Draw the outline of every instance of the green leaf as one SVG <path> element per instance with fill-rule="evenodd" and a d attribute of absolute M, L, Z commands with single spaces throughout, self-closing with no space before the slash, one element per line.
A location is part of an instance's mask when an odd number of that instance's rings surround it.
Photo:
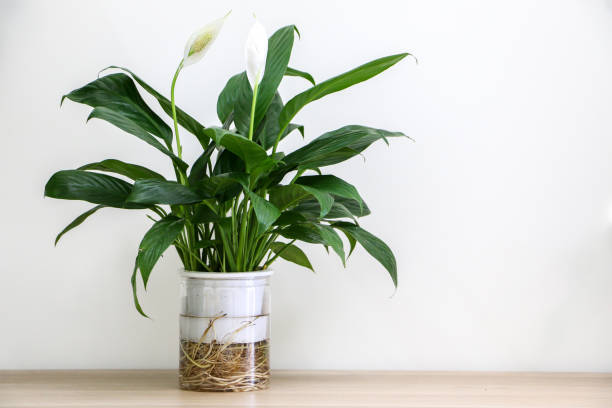
<path fill-rule="evenodd" d="M 326 246 L 331 246 L 334 251 L 341 258 L 343 266 L 345 264 L 344 255 L 344 245 L 342 244 L 342 240 L 336 231 L 328 225 L 312 223 L 304 223 L 302 224 L 294 224 L 284 228 L 279 231 L 279 234 L 284 237 L 290 239 L 294 239 L 312 244 L 321 244 Z"/>
<path fill-rule="evenodd" d="M 389 137 L 393 137 L 406 136 L 400 132 L 394 132 L 357 125 L 349 125 L 326 133 L 318 137 L 306 145 L 287 155 L 283 160 L 289 168 L 299 166 L 302 168 L 322 167 L 328 165 L 335 164 L 354 156 L 364 150 L 375 141 L 380 139 L 384 140 Z M 350 149 L 346 153 L 337 157 L 333 154 L 346 148 Z"/>
<path fill-rule="evenodd" d="M 319 229 L 315 227 L 313 223 L 301 223 L 299 224 L 292 224 L 280 230 L 279 233 L 282 236 L 289 239 L 294 239 L 309 243 L 316 244 L 325 244 L 325 242 L 321 236 Z"/>
<path fill-rule="evenodd" d="M 307 268 L 315 272 L 309 260 L 305 254 L 301 249 L 296 246 L 292 244 L 288 245 L 284 243 L 280 242 L 275 242 L 271 245 L 271 249 L 282 258 L 286 260 Z"/>
<path fill-rule="evenodd" d="M 256 138 L 264 149 L 267 150 L 272 147 L 280 130 L 278 122 L 279 114 L 283 107 L 283 103 L 280 94 L 276 93 L 274 96 L 264 117 L 258 133 L 256 134 Z"/>
<path fill-rule="evenodd" d="M 301 201 L 311 196 L 311 194 L 302 188 L 293 184 L 291 185 L 281 185 L 271 188 L 269 192 L 270 201 L 281 210 L 284 210 L 298 204 Z"/>
<path fill-rule="evenodd" d="M 282 99 L 278 93 L 276 93 L 266 113 L 256 134 L 256 138 L 265 150 L 267 150 L 273 147 L 280 129 L 278 121 L 280 112 L 283 107 Z M 299 130 L 303 137 L 304 135 L 304 126 L 298 124 L 290 123 L 281 136 L 280 140 L 284 139 L 290 133 L 295 130 Z"/>
<path fill-rule="evenodd" d="M 215 164 L 213 168 L 213 175 L 217 175 L 226 173 L 237 172 L 244 172 L 246 168 L 244 161 L 236 155 L 227 149 L 223 148 L 221 152 L 217 156 Z"/>
<path fill-rule="evenodd" d="M 148 317 L 144 312 L 138 300 L 137 291 L 137 285 L 136 280 L 138 268 L 138 263 L 136 259 L 135 264 L 131 278 L 131 283 L 134 303 L 137 310 L 141 315 L 148 318 Z"/>
<path fill-rule="evenodd" d="M 213 222 L 217 221 L 220 217 L 208 206 L 203 204 L 204 205 L 198 205 L 195 209 L 193 215 L 191 219 L 192 223 L 196 224 L 203 223 Z"/>
<path fill-rule="evenodd" d="M 264 198 L 249 190 L 248 193 L 250 199 L 252 203 L 259 226 L 258 227 L 258 236 L 266 231 L 267 231 L 280 215 L 280 210 L 270 202 Z"/>
<path fill-rule="evenodd" d="M 248 173 L 255 173 L 268 170 L 274 166 L 276 162 L 272 158 L 268 156 L 266 152 L 261 146 L 241 135 L 221 128 L 210 127 L 206 129 L 206 133 L 210 138 L 214 140 L 217 145 L 222 146 L 236 155 L 244 162 Z"/>
<path fill-rule="evenodd" d="M 82 170 L 64 170 L 56 173 L 50 178 L 45 187 L 45 195 L 52 198 L 72 200 L 80 200 L 111 207 L 124 208 L 147 208 L 145 206 L 130 204 L 126 204 L 126 200 L 132 189 L 132 185 L 123 180 L 104 174 L 94 173 Z"/>
<path fill-rule="evenodd" d="M 237 86 L 234 106 L 233 115 L 233 121 L 238 132 L 238 133 L 248 137 L 250 125 L 250 116 L 253 93 L 250 83 L 246 74 L 244 71 L 237 80 Z"/>
<path fill-rule="evenodd" d="M 244 187 L 245 190 L 249 188 L 249 177 L 246 173 L 240 172 L 222 173 L 209 178 L 204 178 L 197 184 L 192 187 L 204 197 L 215 197 L 219 202 L 223 202 L 239 194 Z"/>
<path fill-rule="evenodd" d="M 119 121 L 123 120 L 137 126 L 143 131 L 163 139 L 169 146 L 172 142 L 172 132 L 170 128 L 156 113 L 151 110 L 143 100 L 130 77 L 122 73 L 117 73 L 98 78 L 81 88 L 77 89 L 62 97 L 62 102 L 66 98 L 76 102 L 86 104 L 94 108 L 105 108 L 118 114 L 113 120 Z"/>
<path fill-rule="evenodd" d="M 357 241 L 356 240 L 352 235 L 343 230 L 341 230 L 349 242 L 349 244 L 350 248 L 349 253 L 347 256 L 347 261 L 349 257 L 350 257 L 354 250 L 356 246 Z"/>
<path fill-rule="evenodd" d="M 264 75 L 259 85 L 255 115 L 254 126 L 256 129 L 260 122 L 263 118 L 273 98 L 284 75 L 285 75 L 293 46 L 295 26 L 290 25 L 281 28 L 274 33 L 269 39 L 268 44 L 268 50 Z M 251 100 L 246 101 L 250 110 L 251 104 Z"/>
<path fill-rule="evenodd" d="M 63 235 L 72 229 L 78 226 L 84 222 L 87 218 L 98 210 L 105 207 L 104 205 L 98 205 L 80 215 L 76 218 L 58 234 L 55 240 L 55 246 Z"/>
<path fill-rule="evenodd" d="M 294 184 L 289 185 L 282 185 L 273 187 L 270 191 L 270 201 L 276 205 L 279 209 L 284 210 L 298 204 L 301 201 L 311 196 L 315 198 L 319 203 L 321 217 L 328 213 L 332 206 L 334 201 L 333 197 L 327 193 L 311 187 Z"/>
<path fill-rule="evenodd" d="M 331 246 L 334 251 L 340 257 L 343 264 L 345 267 L 345 255 L 343 247 L 343 243 L 340 237 L 335 230 L 331 227 L 327 225 L 319 224 L 314 224 L 319 230 L 321 237 L 326 245 Z"/>
<path fill-rule="evenodd" d="M 364 247 L 368 253 L 382 264 L 388 272 L 392 280 L 395 287 L 397 287 L 397 269 L 396 260 L 390 248 L 381 240 L 367 231 L 353 224 L 344 222 L 340 222 L 332 224 L 333 227 L 339 229 L 352 236 L 358 243 Z"/>
<path fill-rule="evenodd" d="M 312 187 L 301 185 L 298 187 L 300 187 L 310 194 L 315 197 L 315 199 L 319 202 L 320 206 L 320 217 L 323 218 L 331 209 L 333 205 L 334 200 L 332 196 L 328 193 Z"/>
<path fill-rule="evenodd" d="M 361 217 L 369 215 L 371 213 L 369 208 L 365 202 L 360 203 L 354 200 L 348 199 L 341 197 L 335 197 L 335 204 L 340 204 L 344 206 L 351 214 L 357 217 Z M 334 209 L 332 207 L 332 211 L 328 215 L 328 218 Z"/>
<path fill-rule="evenodd" d="M 170 215 L 155 223 L 145 234 L 139 246 L 139 252 L 137 258 L 137 264 L 141 274 L 145 288 L 146 288 L 150 274 L 157 261 L 165 251 L 175 240 L 182 231 L 186 220 Z"/>
<path fill-rule="evenodd" d="M 217 106 L 217 114 L 221 123 L 225 123 L 234 109 L 239 90 L 246 72 L 242 72 L 231 77 L 218 97 Z"/>
<path fill-rule="evenodd" d="M 292 67 L 287 67 L 285 74 L 287 76 L 291 76 L 300 77 L 308 81 L 313 84 L 311 85 L 316 85 L 316 83 L 312 75 L 306 72 L 291 68 Z"/>
<path fill-rule="evenodd" d="M 279 217 L 273 225 L 284 226 L 302 223 L 308 221 L 306 217 L 298 211 L 289 210 L 287 211 L 283 211 Z"/>
<path fill-rule="evenodd" d="M 294 207 L 292 211 L 299 212 L 305 217 L 310 220 L 317 220 L 323 217 L 320 216 L 321 208 L 320 203 L 313 199 L 306 199 L 308 200 L 301 201 L 298 206 Z M 331 208 L 327 214 L 325 214 L 323 218 L 327 219 L 350 218 L 356 223 L 355 215 L 343 204 L 336 201 L 340 199 L 340 197 L 334 197 L 334 202 Z M 358 212 L 359 210 L 359 204 L 352 200 L 350 201 L 356 205 Z"/>
<path fill-rule="evenodd" d="M 189 184 L 195 184 L 206 176 L 207 168 L 211 156 L 215 149 L 216 145 L 215 143 L 211 143 L 204 151 L 200 156 L 193 164 L 191 168 L 190 173 L 188 177 Z"/>
<path fill-rule="evenodd" d="M 333 175 L 315 175 L 313 176 L 303 176 L 298 178 L 295 183 L 296 184 L 304 186 L 308 186 L 324 192 L 356 201 L 361 205 L 364 203 L 356 188 L 347 182 Z"/>
<path fill-rule="evenodd" d="M 205 127 L 200 124 L 200 123 L 177 106 L 175 105 L 177 120 L 180 125 L 198 138 L 203 145 L 207 143 L 204 133 Z M 124 71 L 131 75 L 134 80 L 144 89 L 157 100 L 164 111 L 168 116 L 173 117 L 171 103 L 172 102 L 158 92 L 137 76 L 132 72 L 126 68 L 115 66 L 110 66 L 105 69 L 119 69 Z"/>
<path fill-rule="evenodd" d="M 205 197 L 188 187 L 173 181 L 149 180 L 137 180 L 133 188 L 126 201 L 130 203 L 145 204 L 165 204 L 172 205 L 197 203 L 203 200 Z"/>
<path fill-rule="evenodd" d="M 135 181 L 141 179 L 151 179 L 166 180 L 163 176 L 145 167 L 129 163 L 114 159 L 107 159 L 102 161 L 88 164 L 82 166 L 77 170 L 94 170 L 107 172 L 111 172 L 125 176 Z"/>
<path fill-rule="evenodd" d="M 286 104 L 281 113 L 279 121 L 281 129 L 284 129 L 295 115 L 307 104 L 323 97 L 329 94 L 340 91 L 360 82 L 367 80 L 389 68 L 410 54 L 402 53 L 381 58 L 367 63 L 340 75 L 320 83 L 305 91 L 297 95 Z"/>
<path fill-rule="evenodd" d="M 183 170 L 187 169 L 188 165 L 174 154 L 153 136 L 142 128 L 137 122 L 132 121 L 120 112 L 102 106 L 94 108 L 86 120 L 88 121 L 93 118 L 101 119 L 113 124 L 126 132 L 135 136 L 144 141 L 169 157 L 177 166 Z"/>

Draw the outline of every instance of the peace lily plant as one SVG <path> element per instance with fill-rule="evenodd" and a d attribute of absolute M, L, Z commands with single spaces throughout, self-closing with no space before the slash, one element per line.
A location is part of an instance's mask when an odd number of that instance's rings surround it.
<path fill-rule="evenodd" d="M 176 177 L 170 181 L 155 170 L 112 158 L 55 173 L 46 184 L 45 195 L 51 198 L 86 201 L 96 205 L 76 218 L 57 236 L 56 241 L 100 209 L 113 208 L 147 211 L 153 223 L 139 245 L 131 280 L 136 309 L 144 315 L 136 293 L 138 271 L 146 289 L 152 269 L 167 248 L 173 245 L 186 271 L 203 272 L 238 272 L 265 271 L 278 257 L 313 270 L 305 253 L 296 245 L 297 241 L 330 247 L 344 263 L 358 243 L 387 270 L 393 282 L 397 286 L 396 261 L 389 247 L 381 240 L 359 226 L 357 219 L 371 212 L 354 185 L 329 173 L 329 167 L 358 155 L 374 142 L 404 135 L 400 133 L 359 125 L 350 125 L 326 132 L 292 152 L 281 152 L 281 141 L 297 131 L 304 135 L 304 127 L 292 121 L 299 111 L 309 103 L 374 77 L 410 54 L 404 53 L 379 58 L 318 84 L 309 73 L 288 66 L 297 28 L 291 25 L 279 29 L 268 38 L 264 26 L 256 20 L 249 33 L 245 46 L 246 70 L 231 77 L 217 99 L 219 125 L 205 126 L 175 105 L 175 86 L 181 71 L 201 60 L 213 44 L 226 20 L 225 16 L 205 26 L 190 38 L 172 81 L 169 100 L 125 67 L 110 66 L 117 72 L 104 75 L 62 97 L 93 107 L 88 119 L 101 119 L 140 139 L 167 156 Z M 277 89 L 285 76 L 301 77 L 312 84 L 309 88 L 284 102 Z M 191 165 L 184 161 L 180 133 L 189 132 L 201 145 L 200 156 Z M 173 129 L 140 97 L 141 90 L 151 95 L 173 122 Z M 341 237 L 346 238 L 347 250 Z"/>

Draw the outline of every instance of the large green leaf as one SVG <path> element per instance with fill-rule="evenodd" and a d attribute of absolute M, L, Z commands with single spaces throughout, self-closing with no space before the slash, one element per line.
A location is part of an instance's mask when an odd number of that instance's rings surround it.
<path fill-rule="evenodd" d="M 315 227 L 312 223 L 301 223 L 297 224 L 291 224 L 284 228 L 279 231 L 279 234 L 284 237 L 290 239 L 294 239 L 309 243 L 316 244 L 325 244 L 325 242 L 321 236 L 319 229 Z"/>
<path fill-rule="evenodd" d="M 316 138 L 306 145 L 287 155 L 283 160 L 288 166 L 299 166 L 303 168 L 308 166 L 317 167 L 338 163 L 329 161 L 330 155 L 344 148 L 349 148 L 351 157 L 361 152 L 372 143 L 377 140 L 391 137 L 406 136 L 400 132 L 394 132 L 357 125 L 349 125 L 326 133 Z"/>
<path fill-rule="evenodd" d="M 145 288 L 146 288 L 150 274 L 157 261 L 165 251 L 175 240 L 182 231 L 186 220 L 170 215 L 156 222 L 145 234 L 139 246 L 139 252 L 137 258 L 137 264 L 141 274 Z"/>
<path fill-rule="evenodd" d="M 213 175 L 217 175 L 226 173 L 237 172 L 244 172 L 246 168 L 244 161 L 239 157 L 227 149 L 223 148 L 221 152 L 217 156 L 213 170 Z"/>
<path fill-rule="evenodd" d="M 208 206 L 203 204 L 196 206 L 191 220 L 194 224 L 203 223 L 214 222 L 220 219 L 219 215 Z"/>
<path fill-rule="evenodd" d="M 302 186 L 307 186 L 324 192 L 356 201 L 362 205 L 363 201 L 356 188 L 349 183 L 333 175 L 314 175 L 312 176 L 303 176 L 297 179 L 295 183 Z"/>
<path fill-rule="evenodd" d="M 72 229 L 78 226 L 84 222 L 87 218 L 98 210 L 105 207 L 104 205 L 98 205 L 80 215 L 76 218 L 58 234 L 55 240 L 55 246 L 63 235 Z"/>
<path fill-rule="evenodd" d="M 315 272 L 307 256 L 301 249 L 296 246 L 292 244 L 288 244 L 280 242 L 275 242 L 271 245 L 271 249 L 282 258 L 286 260 L 307 268 Z"/>
<path fill-rule="evenodd" d="M 345 263 L 345 259 L 342 240 L 336 232 L 330 226 L 316 223 L 302 223 L 300 224 L 293 224 L 281 229 L 278 233 L 282 236 L 289 239 L 294 239 L 309 243 L 320 244 L 327 246 L 331 246 L 341 259 L 343 264 Z"/>
<path fill-rule="evenodd" d="M 279 85 L 286 72 L 292 49 L 294 40 L 294 33 L 296 29 L 294 25 L 290 25 L 281 28 L 274 33 L 269 39 L 268 44 L 268 50 L 264 75 L 259 85 L 255 115 L 254 127 L 257 127 L 267 111 L 269 105 L 277 91 Z"/>
<path fill-rule="evenodd" d="M 243 78 L 246 74 L 242 72 L 231 77 L 220 94 L 217 103 L 217 114 L 221 123 L 225 123 L 234 109 L 240 86 L 241 86 Z"/>
<path fill-rule="evenodd" d="M 125 201 L 130 203 L 134 203 L 143 205 L 158 204 L 179 205 L 177 204 L 191 204 L 199 202 L 206 198 L 191 188 L 173 181 L 151 180 L 138 180 L 135 183 L 131 192 Z"/>
<path fill-rule="evenodd" d="M 320 217 L 323 218 L 331 209 L 333 205 L 334 200 L 331 194 L 313 187 L 301 185 L 298 187 L 300 187 L 310 194 L 319 202 L 320 208 Z"/>
<path fill-rule="evenodd" d="M 275 221 L 274 225 L 281 226 L 286 226 L 298 224 L 303 223 L 309 220 L 300 212 L 292 210 L 288 210 L 282 212 L 278 219 Z M 318 209 L 317 212 L 318 215 Z"/>
<path fill-rule="evenodd" d="M 293 117 L 307 104 L 323 97 L 329 94 L 340 91 L 358 83 L 365 81 L 382 72 L 395 64 L 410 54 L 402 53 L 381 58 L 367 63 L 347 72 L 318 84 L 294 97 L 286 104 L 281 113 L 279 121 L 281 129 L 285 129 Z"/>
<path fill-rule="evenodd" d="M 277 220 L 281 213 L 279 209 L 270 202 L 264 198 L 249 190 L 248 194 L 253 206 L 258 223 L 258 234 L 261 234 L 268 230 L 272 224 Z"/>
<path fill-rule="evenodd" d="M 215 149 L 216 145 L 215 143 L 210 143 L 209 145 L 200 156 L 193 164 L 190 170 L 188 180 L 190 184 L 194 184 L 206 177 L 207 173 L 207 166 L 210 162 L 210 158 Z"/>
<path fill-rule="evenodd" d="M 138 259 L 136 259 L 134 267 L 130 281 L 131 282 L 133 298 L 135 307 L 139 313 L 143 316 L 148 318 L 148 317 L 144 312 L 139 302 L 137 294 L 137 283 L 136 281 L 138 269 Z"/>
<path fill-rule="evenodd" d="M 170 146 L 172 142 L 172 132 L 169 126 L 154 112 L 148 106 L 141 97 L 132 80 L 127 74 L 117 73 L 98 78 L 81 88 L 77 89 L 62 97 L 62 103 L 65 97 L 76 102 L 86 104 L 94 108 L 103 107 L 116 113 L 117 116 L 108 121 L 120 127 L 115 121 L 126 121 L 148 133 L 163 139 Z"/>
<path fill-rule="evenodd" d="M 145 130 L 136 122 L 132 121 L 120 112 L 103 106 L 100 106 L 93 109 L 87 119 L 87 121 L 93 118 L 101 119 L 110 122 L 124 131 L 133 135 L 144 141 L 166 155 L 180 168 L 184 170 L 187 169 L 188 165 L 175 155 L 158 140 Z"/>
<path fill-rule="evenodd" d="M 244 162 L 248 173 L 255 173 L 268 170 L 274 166 L 276 162 L 272 158 L 268 156 L 266 152 L 260 145 L 239 134 L 221 128 L 213 127 L 206 128 L 206 134 L 219 146 L 223 146 L 236 155 Z"/>
<path fill-rule="evenodd" d="M 207 144 L 207 141 L 204 132 L 205 127 L 177 106 L 175 106 L 178 123 L 184 128 L 198 138 L 203 145 Z M 131 71 L 126 68 L 117 66 L 110 66 L 105 69 L 119 69 L 124 71 L 131 75 L 134 80 L 144 89 L 157 100 L 166 114 L 172 117 L 172 110 L 171 101 L 150 86 Z"/>
<path fill-rule="evenodd" d="M 280 130 L 278 119 L 283 106 L 282 100 L 279 94 L 276 93 L 259 127 L 256 137 L 259 142 L 265 150 L 267 150 L 273 147 L 278 134 Z M 303 137 L 304 135 L 304 126 L 298 124 L 290 123 L 281 136 L 281 140 L 285 138 L 290 133 L 295 130 L 299 130 Z"/>
<path fill-rule="evenodd" d="M 270 191 L 270 201 L 277 206 L 280 210 L 284 210 L 298 204 L 301 201 L 312 196 L 318 201 L 320 210 L 320 216 L 323 217 L 329 212 L 332 207 L 334 200 L 332 196 L 328 193 L 312 187 L 294 184 L 289 185 L 282 185 L 273 187 Z"/>
<path fill-rule="evenodd" d="M 341 259 L 344 266 L 345 264 L 345 255 L 343 247 L 343 243 L 340 237 L 336 231 L 331 227 L 327 225 L 319 224 L 314 224 L 319 230 L 320 235 L 323 240 L 325 245 L 331 246 L 334 251 Z"/>
<path fill-rule="evenodd" d="M 334 201 L 329 211 L 321 218 L 321 205 L 316 199 L 307 199 L 300 202 L 297 206 L 292 209 L 292 211 L 299 212 L 304 217 L 310 220 L 317 220 L 322 218 L 327 219 L 350 218 L 356 223 L 355 214 L 342 203 L 337 201 L 341 199 L 341 197 L 334 197 Z M 352 200 L 349 201 L 355 204 L 356 209 L 355 213 L 359 213 L 359 203 Z"/>
<path fill-rule="evenodd" d="M 125 176 L 135 181 L 141 179 L 151 179 L 166 180 L 163 176 L 145 167 L 139 165 L 128 163 L 114 159 L 107 159 L 103 161 L 87 164 L 78 168 L 81 170 L 94 170 L 107 172 L 111 172 Z"/>
<path fill-rule="evenodd" d="M 291 76 L 300 77 L 309 81 L 313 86 L 317 84 L 312 76 L 312 75 L 306 72 L 289 67 L 287 67 L 285 74 L 287 76 Z"/>
<path fill-rule="evenodd" d="M 126 204 L 126 200 L 132 189 L 132 185 L 123 180 L 104 174 L 95 173 L 82 170 L 64 170 L 56 173 L 50 178 L 45 187 L 45 196 L 60 199 L 88 201 L 95 204 L 99 204 L 111 207 L 124 208 L 145 208 L 146 206 L 135 204 Z"/>
<path fill-rule="evenodd" d="M 397 287 L 397 266 L 395 257 L 389 247 L 381 240 L 367 231 L 353 224 L 344 222 L 340 222 L 332 224 L 334 228 L 339 229 L 350 235 L 365 248 L 368 253 L 382 264 L 388 272 L 395 286 Z"/>
<path fill-rule="evenodd" d="M 243 189 L 247 190 L 249 187 L 249 178 L 248 174 L 241 172 L 230 172 L 204 178 L 192 187 L 204 197 L 215 197 L 219 202 L 223 202 L 238 195 Z"/>
<path fill-rule="evenodd" d="M 233 110 L 233 121 L 236 127 L 237 132 L 248 137 L 250 125 L 250 116 L 253 93 L 250 83 L 245 71 L 236 79 L 237 85 L 235 99 Z"/>

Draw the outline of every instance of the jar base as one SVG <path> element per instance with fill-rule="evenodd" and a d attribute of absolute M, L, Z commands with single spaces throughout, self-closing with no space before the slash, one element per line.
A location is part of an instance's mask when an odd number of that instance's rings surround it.
<path fill-rule="evenodd" d="M 221 343 L 214 341 L 210 343 L 200 343 L 187 340 L 181 340 L 180 345 L 179 376 L 179 386 L 181 390 L 211 392 L 242 392 L 268 389 L 270 377 L 269 358 L 269 339 L 251 343 Z"/>

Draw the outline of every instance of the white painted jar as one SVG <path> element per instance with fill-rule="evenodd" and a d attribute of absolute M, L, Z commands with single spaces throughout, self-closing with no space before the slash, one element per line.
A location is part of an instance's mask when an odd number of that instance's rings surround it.
<path fill-rule="evenodd" d="M 181 347 L 186 344 L 202 344 L 204 348 L 208 345 L 226 345 L 234 347 L 251 347 L 255 345 L 268 348 L 270 333 L 270 286 L 269 279 L 273 272 L 269 270 L 253 272 L 211 273 L 186 271 L 181 271 L 180 296 L 180 335 Z M 196 386 L 180 383 L 183 389 L 208 390 L 209 384 Z M 257 379 L 260 389 L 268 383 L 267 378 L 261 383 L 261 372 L 257 372 Z M 185 377 L 181 367 L 179 376 L 181 383 Z M 183 354 L 189 355 L 182 349 L 183 364 L 185 362 Z M 248 363 L 245 362 L 246 371 L 249 371 Z"/>

